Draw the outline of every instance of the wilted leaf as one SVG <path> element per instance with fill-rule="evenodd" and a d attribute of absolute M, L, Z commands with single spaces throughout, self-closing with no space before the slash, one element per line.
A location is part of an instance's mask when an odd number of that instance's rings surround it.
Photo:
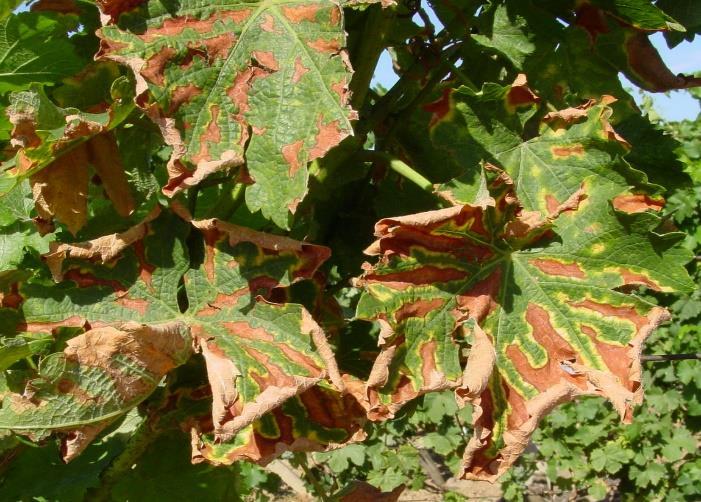
<path fill-rule="evenodd" d="M 88 161 L 88 153 L 84 143 L 68 152 L 42 170 L 30 177 L 30 181 L 38 215 L 46 222 L 51 222 L 54 217 L 66 225 L 70 232 L 75 235 L 83 226 L 87 219 Z"/>
<path fill-rule="evenodd" d="M 320 157 L 352 132 L 350 121 L 354 115 L 348 104 L 349 65 L 344 51 L 345 39 L 342 9 L 331 0 L 299 1 L 278 5 L 259 1 L 231 5 L 197 2 L 171 9 L 156 0 L 138 4 L 105 0 L 98 3 L 104 14 L 105 27 L 99 32 L 102 42 L 99 56 L 129 65 L 137 78 L 137 101 L 160 126 L 167 143 L 174 147 L 168 166 L 170 178 L 163 191 L 169 196 L 196 184 L 213 172 L 245 165 L 255 184 L 245 192 L 250 210 L 260 210 L 280 227 L 288 228 L 288 212 L 294 212 L 307 190 L 307 162 Z"/>
<path fill-rule="evenodd" d="M 69 340 L 66 349 L 43 359 L 36 379 L 29 381 L 23 395 L 5 395 L 0 412 L 0 429 L 8 429 L 37 440 L 51 432 L 60 432 L 63 437 L 62 457 L 67 462 L 76 456 L 105 428 L 149 395 L 167 372 L 186 361 L 191 353 L 190 338 L 184 325 L 176 323 L 149 326 L 125 322 L 120 328 L 106 326 L 92 329 L 83 334 Z"/>
<path fill-rule="evenodd" d="M 464 476 L 493 479 L 506 470 L 523 450 L 541 417 L 558 404 L 586 394 L 601 395 L 611 400 L 623 419 L 630 420 L 633 405 L 642 398 L 639 354 L 645 337 L 669 314 L 629 293 L 639 285 L 660 291 L 688 291 L 691 285 L 683 266 L 689 255 L 675 246 L 679 236 L 654 234 L 663 200 L 640 189 L 629 191 L 629 182 L 643 178 L 614 157 L 626 145 L 606 121 L 606 106 L 564 110 L 547 116 L 540 136 L 525 142 L 518 136 L 517 106 L 475 119 L 468 95 L 453 96 L 449 112 L 436 122 L 433 134 L 461 135 L 467 139 L 453 149 L 482 147 L 484 158 L 500 161 L 507 173 L 487 165 L 483 177 L 471 175 L 440 188 L 454 207 L 425 213 L 381 220 L 376 226 L 377 240 L 366 252 L 382 257 L 358 281 L 366 290 L 358 306 L 358 317 L 380 321 L 382 349 L 366 387 L 371 419 L 387 419 L 406 402 L 426 392 L 453 388 L 459 399 L 473 402 L 475 435 L 466 448 Z"/>
<path fill-rule="evenodd" d="M 87 199 L 89 176 L 88 166 L 92 165 L 99 176 L 106 192 L 120 215 L 127 216 L 134 210 L 134 204 L 114 137 L 108 131 L 123 119 L 131 108 L 130 105 L 119 105 L 120 97 L 114 108 L 102 113 L 83 113 L 73 108 L 59 108 L 51 102 L 40 87 L 33 87 L 32 90 L 13 94 L 8 114 L 13 125 L 12 144 L 20 149 L 15 158 L 15 166 L 2 174 L 10 190 L 26 177 L 30 178 L 37 211 L 44 222 L 51 222 L 54 217 L 66 225 L 74 235 L 85 224 L 87 216 Z"/>
<path fill-rule="evenodd" d="M 35 84 L 28 91 L 18 92 L 11 95 L 7 113 L 13 126 L 12 137 L 12 145 L 18 149 L 14 165 L 2 174 L 4 194 L 17 183 L 41 170 L 94 137 L 107 132 L 124 120 L 131 110 L 130 97 L 126 90 L 129 80 L 120 77 L 113 85 L 112 90 L 114 102 L 112 107 L 101 113 L 86 113 L 74 108 L 59 108 L 46 95 L 41 87 Z M 88 152 L 78 153 L 88 159 Z M 101 150 L 93 148 L 93 155 Z"/>

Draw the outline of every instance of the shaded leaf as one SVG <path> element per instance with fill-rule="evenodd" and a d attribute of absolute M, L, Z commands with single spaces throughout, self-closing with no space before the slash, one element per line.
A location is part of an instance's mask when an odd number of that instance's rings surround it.
<path fill-rule="evenodd" d="M 68 25 L 56 16 L 48 14 L 26 12 L 9 16 L 0 22 L 0 95 L 13 91 L 28 89 L 32 83 L 53 84 L 79 71 L 84 62 L 76 53 L 75 49 L 66 34 L 78 24 L 74 21 Z"/>

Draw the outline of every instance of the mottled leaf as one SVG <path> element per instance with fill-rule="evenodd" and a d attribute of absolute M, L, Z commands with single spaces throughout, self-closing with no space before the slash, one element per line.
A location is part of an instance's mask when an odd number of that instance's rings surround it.
<path fill-rule="evenodd" d="M 107 0 L 98 3 L 104 13 L 105 27 L 98 33 L 103 42 L 99 56 L 130 65 L 137 79 L 137 101 L 160 126 L 167 143 L 174 147 L 168 166 L 170 178 L 163 191 L 169 196 L 196 184 L 213 172 L 245 165 L 255 184 L 245 192 L 250 210 L 260 210 L 280 227 L 288 228 L 288 212 L 294 212 L 307 190 L 307 162 L 320 157 L 352 132 L 350 120 L 355 116 L 348 104 L 349 65 L 344 50 L 345 38 L 341 8 L 331 0 L 301 1 L 284 3 L 256 2 L 238 3 L 191 1 L 171 9 L 158 0 L 134 4 Z"/>
<path fill-rule="evenodd" d="M 381 220 L 376 226 L 377 241 L 366 251 L 381 258 L 358 281 L 366 290 L 358 306 L 358 317 L 379 320 L 381 351 L 363 394 L 373 419 L 390 418 L 404 403 L 428 391 L 455 389 L 458 399 L 473 402 L 475 435 L 465 451 L 464 477 L 493 479 L 505 471 L 524 449 L 540 418 L 558 404 L 589 393 L 610 399 L 623 419 L 630 420 L 632 408 L 642 397 L 639 354 L 645 337 L 669 314 L 629 293 L 641 285 L 657 291 L 688 291 L 692 286 L 683 266 L 690 256 L 676 246 L 679 235 L 657 233 L 662 198 L 645 193 L 643 178 L 617 158 L 626 145 L 607 122 L 607 107 L 600 105 L 549 113 L 539 136 L 525 143 L 518 133 L 517 106 L 509 108 L 508 89 L 502 107 L 478 116 L 466 94 L 451 97 L 450 112 L 437 119 L 433 134 L 460 135 L 466 140 L 453 149 L 481 147 L 484 158 L 500 162 L 506 173 L 487 165 L 483 177 L 471 175 L 440 188 L 454 206 L 442 210 Z M 460 185 L 477 186 L 469 191 Z M 641 186 L 630 188 L 635 179 Z"/>
<path fill-rule="evenodd" d="M 49 432 L 59 431 L 63 437 L 62 456 L 65 462 L 75 457 L 105 428 L 153 392 L 163 376 L 188 358 L 191 352 L 190 338 L 184 325 L 177 323 L 148 326 L 125 322 L 120 328 L 106 326 L 92 329 L 83 334 L 69 340 L 66 349 L 43 359 L 39 368 L 38 377 L 28 382 L 23 394 L 5 396 L 0 412 L 0 427 L 38 440 Z"/>

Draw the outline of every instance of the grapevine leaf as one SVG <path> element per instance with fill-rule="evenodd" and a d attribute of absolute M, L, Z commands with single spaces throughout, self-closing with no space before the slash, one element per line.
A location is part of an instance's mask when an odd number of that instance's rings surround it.
<path fill-rule="evenodd" d="M 655 4 L 668 14 L 679 21 L 686 29 L 686 33 L 681 34 L 678 32 L 664 33 L 670 47 L 675 46 L 684 40 L 692 41 L 696 34 L 701 33 L 701 14 L 694 0 L 660 0 Z"/>
<path fill-rule="evenodd" d="M 186 328 L 178 323 L 149 326 L 126 322 L 120 329 L 108 326 L 92 329 L 70 340 L 63 353 L 56 353 L 41 360 L 38 377 L 28 382 L 24 394 L 6 396 L 0 409 L 0 429 L 8 429 L 35 439 L 41 438 L 48 431 L 58 431 L 63 435 L 62 458 L 67 461 L 78 455 L 99 433 L 150 394 L 168 371 L 184 362 L 191 354 L 191 345 Z"/>
<path fill-rule="evenodd" d="M 669 315 L 666 311 L 628 293 L 640 285 L 659 291 L 689 291 L 692 286 L 683 266 L 690 256 L 675 246 L 680 236 L 655 233 L 663 200 L 638 188 L 630 190 L 631 179 L 645 186 L 643 177 L 617 158 L 626 146 L 607 121 L 609 110 L 604 104 L 554 112 L 546 117 L 540 136 L 524 142 L 519 135 L 518 106 L 509 106 L 508 87 L 489 113 L 478 116 L 469 101 L 489 97 L 468 92 L 451 96 L 450 112 L 437 118 L 432 134 L 461 139 L 465 149 L 481 148 L 485 159 L 501 162 L 506 172 L 487 165 L 482 176 L 468 176 L 439 189 L 454 207 L 425 213 L 381 220 L 376 226 L 377 240 L 366 252 L 381 256 L 378 265 L 368 265 L 358 283 L 366 289 L 358 305 L 358 317 L 380 321 L 380 353 L 364 393 L 371 419 L 389 418 L 406 402 L 428 391 L 455 389 L 459 399 L 473 402 L 475 435 L 466 448 L 464 477 L 494 479 L 512 464 L 525 447 L 540 418 L 559 403 L 587 394 L 601 395 L 611 400 L 623 419 L 630 420 L 633 405 L 642 398 L 639 352 L 646 336 Z M 467 358 L 462 350 L 471 345 Z M 464 185 L 478 185 L 467 191 Z"/>
<path fill-rule="evenodd" d="M 3 173 L 3 194 L 20 181 L 38 172 L 78 146 L 96 136 L 107 132 L 123 121 L 132 110 L 128 88 L 128 79 L 120 78 L 115 81 L 112 87 L 113 106 L 100 113 L 86 113 L 74 108 L 59 108 L 46 95 L 40 86 L 33 84 L 29 90 L 11 94 L 7 113 L 13 126 L 12 143 L 18 150 L 13 167 Z M 99 152 L 99 147 L 93 152 Z M 82 155 L 89 155 L 85 151 Z"/>
<path fill-rule="evenodd" d="M 590 3 L 596 6 L 607 12 L 614 17 L 638 29 L 648 31 L 667 31 L 672 30 L 685 32 L 684 26 L 654 4 L 646 0 L 594 0 Z"/>
<path fill-rule="evenodd" d="M 325 248 L 259 232 L 215 220 L 192 220 L 183 208 L 177 209 L 186 221 L 169 212 L 155 210 L 145 221 L 123 232 L 80 243 L 53 243 L 45 259 L 58 285 L 43 284 L 38 278 L 17 287 L 20 319 L 16 324 L 19 331 L 46 332 L 62 326 L 120 329 L 127 320 L 149 326 L 174 325 L 186 327 L 205 359 L 213 402 L 209 428 L 196 426 L 201 434 L 193 443 L 195 458 L 229 463 L 242 457 L 264 462 L 281 453 L 283 444 L 290 448 L 320 448 L 329 443 L 342 443 L 361 431 L 358 418 L 362 411 L 351 397 L 340 393 L 344 385 L 323 331 L 301 305 L 266 302 L 274 289 L 312 276 L 330 252 Z M 205 241 L 192 270 L 183 241 L 192 227 L 198 230 Z M 182 279 L 187 297 L 187 310 L 182 312 L 177 290 Z M 1 427 L 13 429 L 10 418 Z"/>
<path fill-rule="evenodd" d="M 270 2 L 234 3 L 189 2 L 173 10 L 156 0 L 135 6 L 117 1 L 100 1 L 106 24 L 99 33 L 102 43 L 99 56 L 129 65 L 137 78 L 137 101 L 160 127 L 173 152 L 168 167 L 170 178 L 163 191 L 169 196 L 196 184 L 213 172 L 245 164 L 255 184 L 246 191 L 246 201 L 252 211 L 260 210 L 280 227 L 288 228 L 288 212 L 294 212 L 307 190 L 307 162 L 320 157 L 352 132 L 350 121 L 355 116 L 348 104 L 349 65 L 343 48 L 345 43 L 341 8 L 330 0 L 283 3 Z"/>
<path fill-rule="evenodd" d="M 84 143 L 68 152 L 39 172 L 30 177 L 30 181 L 38 215 L 44 222 L 50 222 L 55 218 L 64 223 L 71 233 L 75 234 L 85 225 L 87 218 L 87 195 L 89 178 L 88 165 L 88 153 Z"/>
<path fill-rule="evenodd" d="M 25 256 L 27 250 L 33 250 L 39 253 L 44 253 L 48 251 L 49 236 L 39 236 L 30 214 L 34 205 L 32 200 L 30 187 L 28 182 L 23 182 L 18 185 L 3 198 L 3 204 L 0 210 L 0 290 L 6 290 L 17 278 L 17 274 L 25 275 L 26 271 L 19 272 L 21 263 Z"/>
<path fill-rule="evenodd" d="M 649 39 L 646 31 L 624 24 L 619 23 L 615 15 L 588 4 L 583 4 L 577 11 L 576 25 L 585 29 L 588 33 L 595 52 L 624 74 L 637 85 L 651 92 L 664 92 L 669 90 L 695 87 L 700 85 L 701 79 L 681 74 L 677 75 L 671 72 Z M 676 23 L 679 28 L 684 32 L 684 27 Z"/>
<path fill-rule="evenodd" d="M 12 94 L 8 114 L 13 125 L 12 142 L 19 150 L 15 159 L 15 166 L 2 174 L 10 190 L 25 178 L 29 176 L 38 214 L 46 222 L 50 222 L 54 217 L 66 225 L 74 235 L 85 223 L 87 216 L 87 198 L 89 178 L 89 165 L 93 166 L 100 179 L 105 191 L 112 201 L 118 214 L 126 217 L 134 210 L 134 204 L 120 158 L 116 142 L 109 130 L 122 120 L 131 109 L 130 105 L 121 106 L 117 100 L 114 108 L 102 113 L 82 113 L 73 108 L 62 109 L 53 104 L 39 87 L 34 86 L 31 90 Z"/>
<path fill-rule="evenodd" d="M 76 27 L 65 26 L 55 15 L 38 13 L 22 13 L 9 16 L 0 22 L 0 95 L 29 88 L 31 83 L 52 84 L 79 71 L 84 63 L 76 53 L 74 46 L 66 36 L 67 31 Z"/>
<path fill-rule="evenodd" d="M 23 0 L 6 0 L 0 7 L 0 19 L 2 19 L 9 15 Z"/>
<path fill-rule="evenodd" d="M 486 33 L 475 34 L 471 38 L 482 46 L 492 50 L 506 57 L 517 69 L 521 69 L 525 58 L 534 51 L 535 47 L 526 31 L 526 21 L 519 16 L 509 13 L 505 5 L 496 5 L 487 12 L 491 22 Z"/>

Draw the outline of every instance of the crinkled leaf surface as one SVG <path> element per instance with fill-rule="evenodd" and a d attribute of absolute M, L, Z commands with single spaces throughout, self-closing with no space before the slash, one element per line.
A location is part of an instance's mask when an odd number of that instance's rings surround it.
<path fill-rule="evenodd" d="M 465 452 L 464 476 L 493 479 L 512 464 L 525 447 L 540 418 L 556 405 L 586 393 L 606 396 L 626 421 L 642 395 L 639 355 L 643 340 L 668 314 L 631 293 L 638 285 L 661 291 L 688 291 L 692 286 L 683 266 L 690 256 L 675 246 L 679 234 L 656 234 L 662 199 L 644 192 L 644 178 L 617 157 L 625 146 L 607 121 L 608 107 L 601 105 L 565 110 L 546 116 L 540 136 L 523 142 L 520 125 L 535 97 L 519 86 L 510 86 L 501 92 L 453 94 L 447 113 L 435 118 L 433 136 L 450 142 L 455 156 L 472 156 L 477 147 L 485 159 L 500 163 L 506 172 L 488 166 L 482 174 L 469 174 L 438 189 L 454 206 L 441 210 L 382 220 L 375 225 L 378 239 L 367 251 L 381 258 L 358 281 L 366 290 L 358 306 L 358 317 L 380 321 L 382 349 L 368 382 L 365 396 L 373 419 L 386 419 L 413 397 L 431 391 L 454 388 L 459 399 L 473 402 L 475 434 Z M 471 99 L 491 101 L 492 107 L 471 108 Z"/>
<path fill-rule="evenodd" d="M 350 79 L 350 69 L 344 52 L 345 38 L 342 9 L 331 0 L 297 1 L 212 2 L 190 0 L 173 7 L 155 0 L 132 7 L 118 1 L 100 2 L 106 24 L 99 34 L 102 40 L 100 56 L 130 65 L 138 80 L 139 103 L 161 127 L 166 140 L 174 149 L 169 165 L 170 178 L 163 191 L 168 195 L 197 184 L 214 171 L 244 165 L 255 183 L 246 193 L 247 205 L 253 210 L 260 210 L 280 227 L 287 228 L 289 211 L 293 212 L 307 191 L 307 162 L 320 157 L 352 132 L 350 121 L 354 115 L 348 104 L 347 86 Z"/>
<path fill-rule="evenodd" d="M 6 329 L 33 332 L 48 332 L 63 326 L 93 328 L 82 337 L 99 330 L 123 330 L 133 322 L 156 331 L 161 326 L 177 326 L 191 334 L 205 359 L 213 398 L 212 414 L 208 428 L 196 426 L 202 433 L 213 432 L 213 437 L 200 437 L 195 457 L 229 463 L 240 458 L 268 461 L 284 447 L 305 449 L 348 440 L 360 427 L 356 418 L 360 413 L 344 405 L 346 398 L 338 393 L 344 386 L 324 334 L 301 305 L 268 303 L 257 295 L 268 296 L 273 288 L 311 277 L 328 255 L 328 249 L 211 220 L 186 222 L 169 212 L 154 212 L 142 223 L 122 233 L 74 244 L 53 244 L 46 259 L 58 285 L 36 280 L 19 285 L 12 299 L 20 304 L 14 315 L 8 317 Z M 19 431 L 65 429 L 69 414 L 57 419 L 47 408 L 47 415 L 16 412 L 14 403 L 22 397 L 8 396 L 0 413 L 1 427 Z M 72 409 L 82 417 L 72 422 L 85 429 L 105 419 L 94 400 Z M 201 256 L 193 259 L 196 267 L 189 270 L 191 263 L 183 241 L 193 225 L 205 236 Z M 47 400 L 60 401 L 81 399 L 60 386 L 47 389 Z M 135 405 L 135 401 L 121 401 L 109 412 L 117 416 Z M 178 292 L 181 279 L 187 296 L 187 310 L 182 313 Z M 113 359 L 98 366 L 103 372 Z M 103 378 L 102 385 L 114 385 L 113 381 Z M 263 416 L 282 405 L 281 411 Z M 142 399 L 151 391 L 138 393 Z M 76 378 L 83 378 L 79 367 Z"/>

